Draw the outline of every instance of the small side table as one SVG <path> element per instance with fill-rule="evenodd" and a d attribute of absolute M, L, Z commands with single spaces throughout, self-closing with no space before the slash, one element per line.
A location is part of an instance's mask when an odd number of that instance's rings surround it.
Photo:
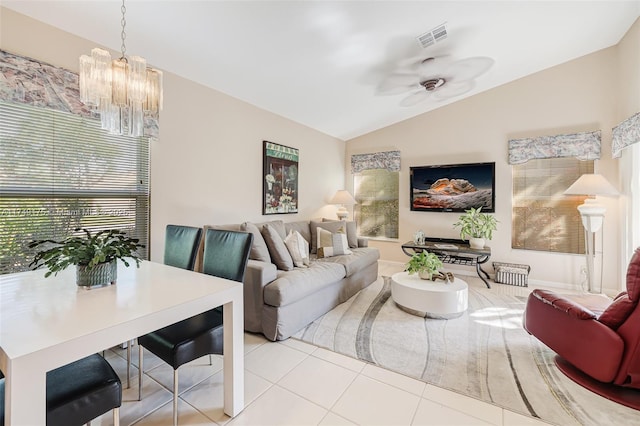
<path fill-rule="evenodd" d="M 468 309 L 468 286 L 466 282 L 456 277 L 452 284 L 439 281 L 421 280 L 417 274 L 410 275 L 406 272 L 399 272 L 391 276 L 391 297 L 402 309 L 412 314 L 424 317 L 440 319 L 448 319 L 461 316 Z"/>

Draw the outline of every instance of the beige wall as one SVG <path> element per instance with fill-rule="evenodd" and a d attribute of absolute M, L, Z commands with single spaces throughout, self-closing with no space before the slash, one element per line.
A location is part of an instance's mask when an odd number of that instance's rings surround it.
<path fill-rule="evenodd" d="M 321 133 L 170 73 L 165 73 L 164 88 L 164 108 L 160 117 L 160 139 L 151 143 L 151 252 L 153 260 L 162 261 L 164 226 L 169 223 L 197 225 L 235 223 L 247 220 L 257 221 L 280 218 L 289 221 L 335 214 L 335 206 L 327 206 L 327 201 L 336 191 L 344 186 L 344 142 Z M 95 44 L 4 8 L 0 8 L 0 49 L 29 57 L 77 72 L 79 55 L 88 53 Z M 300 164 L 299 183 L 301 208 L 298 214 L 262 216 L 262 140 L 267 140 L 300 149 Z"/>
<path fill-rule="evenodd" d="M 531 281 L 555 283 L 580 283 L 580 267 L 585 263 L 584 256 L 556 254 L 511 249 L 511 225 L 512 173 L 507 161 L 507 140 L 514 138 L 602 130 L 602 159 L 596 162 L 596 171 L 603 174 L 615 184 L 618 179 L 618 165 L 611 157 L 611 129 L 617 122 L 616 112 L 619 101 L 616 89 L 616 79 L 618 64 L 618 50 L 613 47 L 543 71 L 422 115 L 354 139 L 347 142 L 347 158 L 354 153 L 362 153 L 394 148 L 401 150 L 400 201 L 400 237 L 398 242 L 371 242 L 380 248 L 384 259 L 406 262 L 407 258 L 400 249 L 400 243 L 412 239 L 414 233 L 421 228 L 429 236 L 459 238 L 457 230 L 451 227 L 460 214 L 454 213 L 412 212 L 409 208 L 409 167 L 413 166 L 488 161 L 496 161 L 496 217 L 499 221 L 499 228 L 490 244 L 493 253 L 492 260 L 531 264 Z M 616 199 L 604 201 L 608 209 L 605 224 L 604 250 L 607 255 L 604 266 L 605 286 L 619 288 L 618 252 L 617 237 L 620 231 L 618 224 L 618 204 Z"/>
<path fill-rule="evenodd" d="M 619 100 L 617 103 L 617 119 L 621 121 L 640 111 L 640 17 L 633 25 L 616 47 L 617 52 L 618 68 L 617 78 L 619 94 Z"/>
<path fill-rule="evenodd" d="M 640 147 L 636 146 L 624 149 L 619 160 L 619 187 L 622 194 L 619 199 L 620 207 L 619 217 L 620 229 L 620 236 L 619 243 L 621 256 L 619 260 L 620 270 L 624 270 L 633 254 L 634 249 L 640 245 L 640 200 L 637 196 L 632 199 L 630 194 L 640 192 L 640 179 L 637 172 L 640 167 Z M 617 105 L 616 114 L 617 123 L 621 122 L 640 111 L 640 19 L 638 19 L 617 46 L 618 70 L 616 77 L 619 101 Z M 634 183 L 630 177 L 635 178 Z"/>

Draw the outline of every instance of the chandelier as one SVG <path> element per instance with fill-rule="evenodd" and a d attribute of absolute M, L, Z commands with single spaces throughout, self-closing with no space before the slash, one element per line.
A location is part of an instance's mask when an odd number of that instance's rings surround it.
<path fill-rule="evenodd" d="M 81 55 L 80 60 L 79 85 L 81 101 L 97 111 L 100 115 L 102 128 L 107 130 L 112 134 L 133 136 L 138 137 L 143 135 L 145 113 L 158 113 L 162 108 L 162 72 L 152 68 L 148 68 L 145 59 L 137 56 L 125 57 L 126 22 L 125 18 L 126 8 L 123 0 L 121 8 L 122 15 L 121 24 L 121 58 L 112 60 L 109 52 L 99 48 L 93 48 L 90 55 Z"/>

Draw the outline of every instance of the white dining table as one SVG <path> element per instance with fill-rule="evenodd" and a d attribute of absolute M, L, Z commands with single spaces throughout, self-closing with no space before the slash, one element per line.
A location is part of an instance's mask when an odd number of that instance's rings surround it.
<path fill-rule="evenodd" d="M 55 276 L 44 278 L 44 270 L 0 275 L 0 370 L 5 374 L 5 425 L 44 425 L 46 417 L 46 372 L 56 368 L 221 305 L 224 306 L 224 353 L 223 358 L 224 390 L 224 412 L 233 418 L 244 409 L 243 295 L 242 284 L 237 282 L 143 260 L 137 269 L 134 263 L 129 268 L 119 263 L 117 284 L 88 290 L 80 288 L 75 284 L 75 269 L 71 267 Z"/>

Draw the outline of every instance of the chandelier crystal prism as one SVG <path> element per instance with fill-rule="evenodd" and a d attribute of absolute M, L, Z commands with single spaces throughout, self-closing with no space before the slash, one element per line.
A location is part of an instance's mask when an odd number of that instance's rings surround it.
<path fill-rule="evenodd" d="M 121 58 L 112 60 L 109 52 L 103 49 L 97 48 L 92 49 L 91 55 L 81 55 L 80 60 L 79 85 L 81 101 L 98 112 L 101 119 L 101 127 L 112 134 L 132 136 L 136 137 L 143 136 L 144 130 L 144 119 L 145 113 L 157 114 L 162 108 L 163 101 L 162 84 L 162 72 L 156 69 L 147 67 L 146 59 L 136 56 L 126 57 L 125 39 L 126 35 L 125 30 L 126 22 L 125 17 L 126 9 L 123 0 L 121 8 L 122 15 L 121 48 Z"/>

